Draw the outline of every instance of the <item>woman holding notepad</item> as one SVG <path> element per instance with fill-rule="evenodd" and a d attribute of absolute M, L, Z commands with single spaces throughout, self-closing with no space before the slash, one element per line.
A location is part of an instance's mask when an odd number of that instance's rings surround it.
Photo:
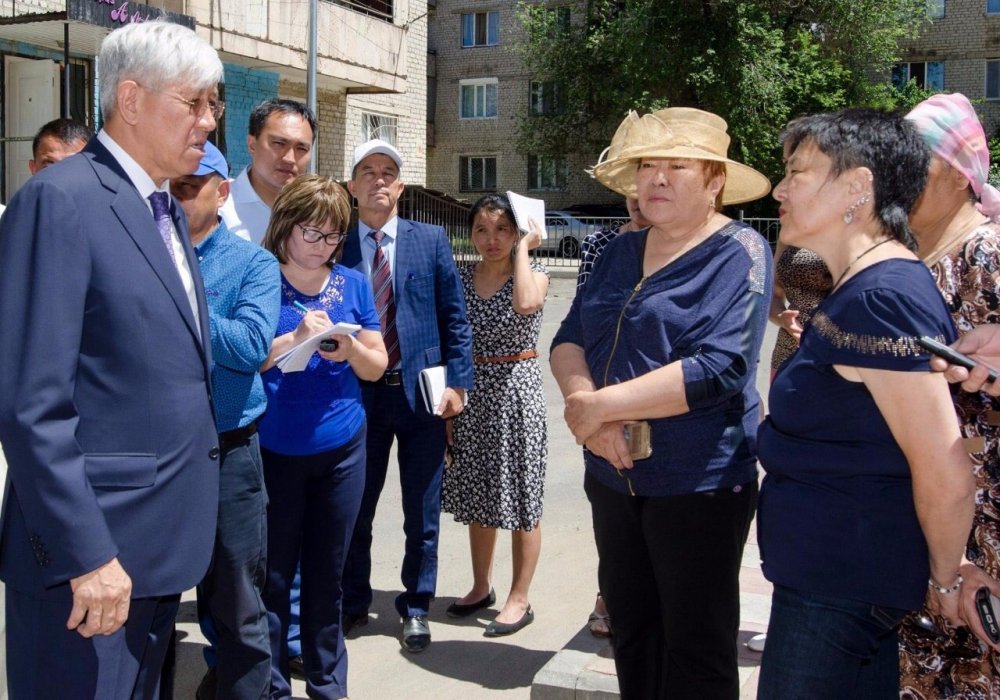
<path fill-rule="evenodd" d="M 364 489 L 366 424 L 358 379 L 374 380 L 382 375 L 388 362 L 370 284 L 363 275 L 338 264 L 350 213 L 347 193 L 335 181 L 310 174 L 296 179 L 277 197 L 263 245 L 277 257 L 281 271 L 281 307 L 278 327 L 269 356 L 261 369 L 269 405 L 259 427 L 265 482 L 269 498 L 268 519 L 267 582 L 263 597 L 268 613 L 272 651 L 272 697 L 291 695 L 286 641 L 290 614 L 289 589 L 301 560 L 301 628 L 306 682 L 310 697 L 343 698 L 347 696 L 347 656 L 341 626 L 342 571 Z M 333 334 L 333 344 L 321 345 L 301 371 L 283 371 L 276 363 L 277 358 L 340 322 L 361 326 L 355 335 Z"/>
<path fill-rule="evenodd" d="M 513 566 L 512 585 L 504 606 L 485 629 L 485 637 L 505 636 L 518 631 L 535 619 L 527 596 L 541 548 L 540 522 L 547 451 L 545 406 L 537 348 L 548 281 L 546 268 L 530 260 L 527 252 L 541 243 L 540 222 L 530 221 L 530 232 L 520 235 L 509 200 L 501 195 L 485 195 L 473 205 L 469 217 L 472 240 L 482 260 L 460 267 L 468 316 L 473 329 L 474 387 L 465 410 L 448 423 L 448 435 L 454 462 L 443 473 L 442 510 L 454 514 L 455 520 L 469 525 L 473 578 L 471 590 L 446 609 L 450 617 L 466 617 L 493 605 L 497 600 L 492 584 L 492 564 L 498 529 L 512 530 Z"/>

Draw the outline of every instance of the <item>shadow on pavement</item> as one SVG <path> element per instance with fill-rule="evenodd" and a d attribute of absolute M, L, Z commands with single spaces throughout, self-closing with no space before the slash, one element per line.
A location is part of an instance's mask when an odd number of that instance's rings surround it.
<path fill-rule="evenodd" d="M 472 683 L 491 690 L 508 690 L 517 688 L 530 687 L 536 674 L 556 653 L 549 651 L 527 649 L 511 643 L 492 641 L 466 641 L 447 640 L 433 642 L 427 651 L 417 655 L 409 654 L 400 649 L 399 653 L 412 663 L 433 674 Z"/>

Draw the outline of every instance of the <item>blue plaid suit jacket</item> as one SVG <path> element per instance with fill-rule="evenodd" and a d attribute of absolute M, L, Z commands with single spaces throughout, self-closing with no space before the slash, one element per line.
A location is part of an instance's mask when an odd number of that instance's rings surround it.
<path fill-rule="evenodd" d="M 403 386 L 411 409 L 416 410 L 419 392 L 417 384 L 420 371 L 427 367 L 447 364 L 447 386 L 471 390 L 473 383 L 472 356 L 472 333 L 466 312 L 463 287 L 454 262 L 450 245 L 443 228 L 399 218 L 393 274 L 397 329 L 402 360 Z M 365 273 L 358 228 L 355 224 L 349 230 L 341 263 Z"/>

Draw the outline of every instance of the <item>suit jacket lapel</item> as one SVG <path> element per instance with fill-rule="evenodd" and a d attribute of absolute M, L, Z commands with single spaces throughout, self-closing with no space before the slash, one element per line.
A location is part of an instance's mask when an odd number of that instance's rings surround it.
<path fill-rule="evenodd" d="M 110 206 L 126 233 L 134 242 L 167 291 L 191 333 L 200 341 L 188 298 L 175 265 L 164 244 L 150 211 L 129 179 L 115 159 L 97 139 L 93 139 L 87 147 L 93 156 L 91 162 L 97 176 L 105 187 L 115 193 Z M 185 249 L 189 249 L 184 225 L 184 233 Z M 192 255 L 186 251 L 186 256 L 191 267 Z M 204 295 L 202 291 L 199 304 L 203 304 Z M 197 273 L 196 262 L 191 271 Z M 202 312 L 202 319 L 207 318 L 207 313 Z"/>
<path fill-rule="evenodd" d="M 409 223 L 405 220 L 397 217 L 397 233 L 395 243 L 395 256 L 393 273 L 394 279 L 394 289 L 397 309 L 399 313 L 399 300 L 404 291 L 406 282 L 411 269 L 410 264 L 412 256 L 420 253 L 415 246 L 414 236 L 408 235 L 409 229 Z"/>

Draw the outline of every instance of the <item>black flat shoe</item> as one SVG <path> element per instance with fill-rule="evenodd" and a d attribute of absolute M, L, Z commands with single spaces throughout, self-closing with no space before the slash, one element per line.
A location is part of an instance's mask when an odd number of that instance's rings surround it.
<path fill-rule="evenodd" d="M 497 637 L 510 635 L 517 632 L 533 622 L 534 616 L 530 606 L 518 621 L 510 624 L 493 621 L 489 623 L 484 632 L 484 637 Z"/>
<path fill-rule="evenodd" d="M 466 604 L 453 603 L 446 609 L 446 613 L 449 617 L 456 618 L 461 618 L 466 617 L 481 609 L 490 607 L 495 604 L 496 600 L 495 590 L 491 589 L 488 595 L 480 600 L 472 603 Z"/>
<path fill-rule="evenodd" d="M 405 650 L 411 653 L 419 653 L 425 650 L 429 645 L 431 641 L 431 635 L 426 616 L 412 616 L 405 618 L 403 627 L 401 644 Z"/>
<path fill-rule="evenodd" d="M 342 613 L 342 619 L 341 624 L 342 632 L 345 637 L 350 634 L 352 630 L 368 625 L 369 617 L 367 610 L 362 613 L 355 614 L 351 613 Z"/>

